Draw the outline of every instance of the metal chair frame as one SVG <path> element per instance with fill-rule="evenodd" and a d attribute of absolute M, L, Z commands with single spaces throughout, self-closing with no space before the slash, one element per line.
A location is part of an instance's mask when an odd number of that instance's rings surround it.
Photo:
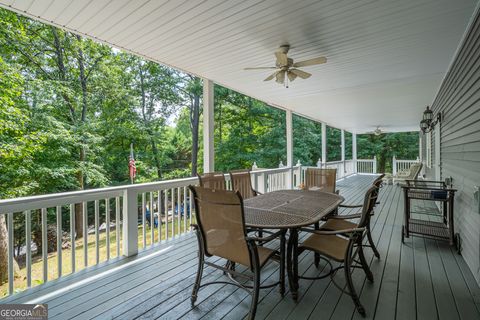
<path fill-rule="evenodd" d="M 326 230 L 317 230 L 309 228 L 300 228 L 300 231 L 308 232 L 312 234 L 323 235 L 346 238 L 348 243 L 343 259 L 339 260 L 333 257 L 328 256 L 326 253 L 309 248 L 300 245 L 296 253 L 297 256 L 307 250 L 309 250 L 322 256 L 336 261 L 342 264 L 338 267 L 334 269 L 329 261 L 330 269 L 327 273 L 317 277 L 304 277 L 298 276 L 298 270 L 293 270 L 293 275 L 295 279 L 294 283 L 298 283 L 298 278 L 309 279 L 321 279 L 329 276 L 333 278 L 338 270 L 344 269 L 345 277 L 347 285 L 346 288 L 342 288 L 332 279 L 335 286 L 345 293 L 351 296 L 357 310 L 362 316 L 366 315 L 365 309 L 361 303 L 357 293 L 354 287 L 351 275 L 354 268 L 363 268 L 367 278 L 370 282 L 374 281 L 373 276 L 365 257 L 363 250 L 363 240 L 366 234 L 366 226 L 378 196 L 378 186 L 372 186 L 367 192 L 365 196 L 362 213 L 360 217 L 360 221 L 357 227 L 349 229 L 332 231 Z M 358 256 L 360 261 L 354 259 Z"/>
<path fill-rule="evenodd" d="M 260 289 L 270 288 L 280 284 L 280 292 L 283 297 L 285 290 L 285 236 L 286 230 L 281 230 L 264 238 L 248 236 L 244 220 L 244 213 L 243 200 L 239 192 L 235 192 L 239 199 L 239 204 L 241 207 L 242 221 L 245 239 L 248 249 L 250 261 L 250 266 L 247 266 L 254 275 L 248 275 L 235 271 L 235 263 L 229 260 L 225 266 L 219 265 L 205 260 L 205 258 L 213 256 L 206 249 L 206 239 L 202 225 L 200 214 L 197 214 L 197 224 L 192 224 L 196 234 L 199 248 L 199 252 L 198 256 L 199 260 L 196 278 L 191 297 L 191 303 L 193 308 L 197 299 L 200 288 L 213 284 L 231 284 L 248 292 L 252 297 L 252 301 L 249 314 L 248 319 L 254 319 L 257 308 Z M 264 286 L 260 286 L 261 274 L 261 269 L 264 267 L 260 263 L 258 251 L 259 244 L 265 243 L 280 238 L 280 248 L 272 253 L 267 259 L 264 265 L 271 259 L 280 263 L 279 277 L 279 281 Z M 203 272 L 205 265 L 218 269 L 227 274 L 230 281 L 213 281 L 201 284 Z M 197 187 L 189 186 L 194 198 L 196 209 L 200 208 L 196 190 Z M 251 286 L 241 283 L 234 278 L 237 277 L 252 281 Z M 228 206 L 233 204 L 224 204 Z"/>

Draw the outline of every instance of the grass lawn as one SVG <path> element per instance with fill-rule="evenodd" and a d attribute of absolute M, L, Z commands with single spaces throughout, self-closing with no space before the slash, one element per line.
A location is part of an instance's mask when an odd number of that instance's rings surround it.
<path fill-rule="evenodd" d="M 43 283 L 43 261 L 40 253 L 32 257 L 32 287 L 36 286 Z M 85 268 L 84 261 L 84 253 L 83 238 L 75 240 L 75 269 L 78 271 Z M 48 254 L 48 280 L 53 280 L 58 278 L 58 257 L 56 251 Z M 71 274 L 72 270 L 72 248 L 62 249 L 62 276 Z M 20 266 L 20 271 L 17 275 L 14 282 L 14 289 L 16 293 L 27 289 L 26 272 L 26 266 Z M 88 254 L 88 266 L 92 266 L 96 264 L 95 242 L 95 234 L 89 234 L 87 250 Z M 99 233 L 99 262 L 107 261 L 106 232 Z M 110 231 L 110 259 L 117 257 L 117 249 L 116 232 L 114 229 Z M 142 228 L 143 229 L 142 225 L 138 225 L 138 241 L 139 251 L 144 248 Z M 0 285 L 0 298 L 8 295 L 8 282 Z M 146 229 L 146 247 L 151 246 L 151 229 L 147 224 Z M 154 244 L 159 242 L 159 232 L 158 227 L 154 229 Z M 180 225 L 180 234 L 185 232 L 185 221 L 181 218 Z M 179 234 L 179 225 L 177 220 L 175 220 L 174 230 L 173 234 Z M 162 234 L 161 241 L 166 239 L 166 232 L 165 223 L 162 226 Z M 168 237 L 172 238 L 172 224 L 169 220 L 168 229 Z M 122 236 L 120 231 L 120 255 L 122 255 Z M 187 232 L 189 229 L 189 219 L 187 219 Z"/>

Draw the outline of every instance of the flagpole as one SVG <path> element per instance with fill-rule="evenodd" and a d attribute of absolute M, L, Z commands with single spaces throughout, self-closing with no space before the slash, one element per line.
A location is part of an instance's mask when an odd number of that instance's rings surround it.
<path fill-rule="evenodd" d="M 135 170 L 131 167 L 132 165 L 132 161 L 134 161 L 133 144 L 132 142 L 130 145 L 130 155 L 129 164 L 130 176 L 131 184 L 134 184 L 134 173 L 133 175 L 132 170 Z"/>

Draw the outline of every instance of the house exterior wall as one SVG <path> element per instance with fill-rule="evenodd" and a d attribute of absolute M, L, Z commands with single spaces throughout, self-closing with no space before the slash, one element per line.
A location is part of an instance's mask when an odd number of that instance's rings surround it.
<path fill-rule="evenodd" d="M 446 76 L 432 105 L 435 117 L 439 112 L 443 115 L 440 127 L 440 164 L 441 180 L 452 176 L 454 188 L 458 189 L 455 200 L 455 231 L 460 233 L 462 241 L 462 255 L 475 277 L 480 284 L 480 215 L 479 206 L 474 198 L 475 186 L 480 186 L 480 16 L 477 10 Z M 435 179 L 435 133 L 432 132 L 431 139 L 427 139 L 425 134 L 422 138 L 422 159 L 426 160 L 427 140 L 430 140 L 431 150 L 431 168 L 425 167 L 426 179 Z"/>

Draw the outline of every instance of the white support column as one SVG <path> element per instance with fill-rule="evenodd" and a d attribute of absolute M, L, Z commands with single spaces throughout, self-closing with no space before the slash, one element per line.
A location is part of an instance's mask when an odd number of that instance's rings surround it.
<path fill-rule="evenodd" d="M 423 153 L 422 150 L 422 135 L 423 134 L 419 133 L 419 155 L 418 157 L 420 162 L 422 162 L 423 159 L 422 154 Z"/>
<path fill-rule="evenodd" d="M 292 167 L 293 165 L 293 124 L 292 113 L 289 109 L 286 112 L 286 139 L 287 159 L 287 167 Z"/>
<path fill-rule="evenodd" d="M 322 161 L 324 165 L 327 161 L 327 131 L 326 124 L 324 123 L 322 123 L 321 130 L 321 138 L 322 142 L 321 149 Z"/>
<path fill-rule="evenodd" d="M 342 128 L 341 131 L 341 158 L 343 169 L 343 171 L 340 176 L 342 177 L 344 176 L 346 172 L 345 167 L 345 132 Z"/>
<path fill-rule="evenodd" d="M 293 152 L 293 121 L 292 112 L 288 109 L 286 112 L 286 140 L 287 158 L 287 162 L 286 164 L 289 169 L 290 167 L 290 174 L 287 174 L 287 179 L 286 183 L 288 188 L 292 189 L 293 187 Z"/>
<path fill-rule="evenodd" d="M 354 173 L 356 173 L 358 172 L 357 165 L 357 137 L 356 133 L 352 133 L 352 157 L 354 169 Z"/>
<path fill-rule="evenodd" d="M 204 166 L 203 172 L 205 173 L 214 171 L 214 84 L 211 80 L 203 79 L 203 125 L 204 159 L 203 158 Z"/>
<path fill-rule="evenodd" d="M 125 189 L 123 196 L 123 255 L 128 257 L 138 254 L 138 205 L 137 192 L 133 190 Z"/>
<path fill-rule="evenodd" d="M 342 128 L 341 133 L 341 161 L 345 162 L 345 132 Z"/>

